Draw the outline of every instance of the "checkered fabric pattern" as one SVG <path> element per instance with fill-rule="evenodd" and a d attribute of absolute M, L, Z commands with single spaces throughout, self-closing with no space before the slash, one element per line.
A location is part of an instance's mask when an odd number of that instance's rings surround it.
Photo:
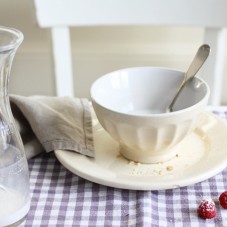
<path fill-rule="evenodd" d="M 162 227 L 171 227 L 210 226 L 215 227 L 227 226 L 227 210 L 222 209 L 217 203 L 217 216 L 213 219 L 204 220 L 198 217 L 197 212 L 198 203 L 205 197 L 212 197 L 216 202 L 221 192 L 227 190 L 227 168 L 223 171 L 215 176 L 205 181 L 186 187 L 176 189 L 155 191 L 138 191 L 118 189 L 92 183 L 73 174 L 62 166 L 53 154 L 44 154 L 33 159 L 29 160 L 31 196 L 31 207 L 26 219 L 20 226 L 36 227 L 41 226 L 46 227 L 57 226 L 61 227 L 80 226 L 87 226 L 91 227 L 96 226 L 115 226 Z M 227 108 L 216 109 L 214 112 L 227 122 Z"/>

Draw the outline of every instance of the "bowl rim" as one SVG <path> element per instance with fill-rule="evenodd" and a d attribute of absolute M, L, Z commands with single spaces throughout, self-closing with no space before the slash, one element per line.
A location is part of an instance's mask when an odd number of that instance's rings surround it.
<path fill-rule="evenodd" d="M 169 67 L 149 66 L 139 66 L 137 67 L 131 67 L 123 68 L 116 70 L 112 71 L 101 76 L 93 82 L 90 88 L 90 93 L 91 101 L 94 102 L 101 107 L 108 111 L 110 111 L 116 114 L 119 114 L 132 117 L 152 117 L 150 116 L 161 118 L 169 116 L 174 116 L 189 112 L 195 109 L 200 105 L 208 100 L 210 95 L 210 89 L 208 84 L 201 78 L 197 76 L 195 76 L 198 80 L 204 84 L 206 88 L 206 92 L 204 96 L 200 101 L 189 107 L 171 112 L 151 113 L 138 114 L 134 113 L 118 111 L 110 108 L 108 108 L 103 105 L 98 101 L 95 99 L 93 94 L 94 92 L 94 87 L 96 83 L 109 75 L 113 73 L 119 72 L 125 70 L 129 70 L 147 68 L 166 70 L 179 72 L 184 74 L 185 72 L 182 71 L 178 69 Z"/>

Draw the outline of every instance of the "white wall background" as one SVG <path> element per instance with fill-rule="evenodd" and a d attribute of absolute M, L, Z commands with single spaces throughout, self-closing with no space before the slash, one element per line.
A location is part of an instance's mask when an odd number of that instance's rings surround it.
<path fill-rule="evenodd" d="M 146 26 L 142 27 L 83 27 L 71 29 L 72 35 L 73 62 L 75 77 L 74 87 L 76 91 L 75 95 L 79 97 L 89 97 L 89 89 L 92 82 L 100 76 L 110 71 L 132 66 L 142 66 L 146 65 L 172 67 L 184 70 L 188 67 L 197 49 L 203 42 L 202 38 L 203 30 L 196 28 L 181 28 L 155 27 Z M 24 33 L 25 38 L 15 57 L 11 74 L 10 85 L 10 93 L 25 95 L 55 95 L 55 85 L 51 49 L 50 34 L 48 29 L 41 29 L 37 27 L 32 0 L 0 0 L 0 25 L 15 27 Z M 227 105 L 227 92 L 225 88 L 227 84 L 227 77 L 225 76 L 223 83 L 223 88 L 222 103 Z"/>

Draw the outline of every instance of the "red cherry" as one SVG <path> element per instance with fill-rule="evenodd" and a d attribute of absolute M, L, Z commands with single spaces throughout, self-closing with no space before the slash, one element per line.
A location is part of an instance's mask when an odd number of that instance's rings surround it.
<path fill-rule="evenodd" d="M 214 201 L 211 199 L 208 200 L 204 199 L 200 204 L 197 211 L 199 216 L 204 219 L 210 219 L 215 217 L 216 215 L 216 207 Z"/>
<path fill-rule="evenodd" d="M 221 206 L 225 209 L 227 209 L 227 191 L 223 192 L 219 197 L 219 201 Z"/>

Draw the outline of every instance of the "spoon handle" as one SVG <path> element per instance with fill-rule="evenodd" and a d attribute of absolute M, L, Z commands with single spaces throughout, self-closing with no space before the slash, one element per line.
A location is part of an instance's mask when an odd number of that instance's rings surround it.
<path fill-rule="evenodd" d="M 206 44 L 205 44 L 201 46 L 200 47 L 197 52 L 195 56 L 186 73 L 185 74 L 184 79 L 181 84 L 170 105 L 169 106 L 167 111 L 172 112 L 173 110 L 173 106 L 175 103 L 179 95 L 186 84 L 189 80 L 193 78 L 202 66 L 206 60 L 209 55 L 210 51 L 210 46 Z"/>
<path fill-rule="evenodd" d="M 197 52 L 192 62 L 189 67 L 187 72 L 186 73 L 185 78 L 185 82 L 186 82 L 193 77 L 194 77 L 199 70 L 202 66 L 206 60 L 209 55 L 210 51 L 210 46 L 206 44 L 205 44 L 201 46 L 200 47 Z"/>

